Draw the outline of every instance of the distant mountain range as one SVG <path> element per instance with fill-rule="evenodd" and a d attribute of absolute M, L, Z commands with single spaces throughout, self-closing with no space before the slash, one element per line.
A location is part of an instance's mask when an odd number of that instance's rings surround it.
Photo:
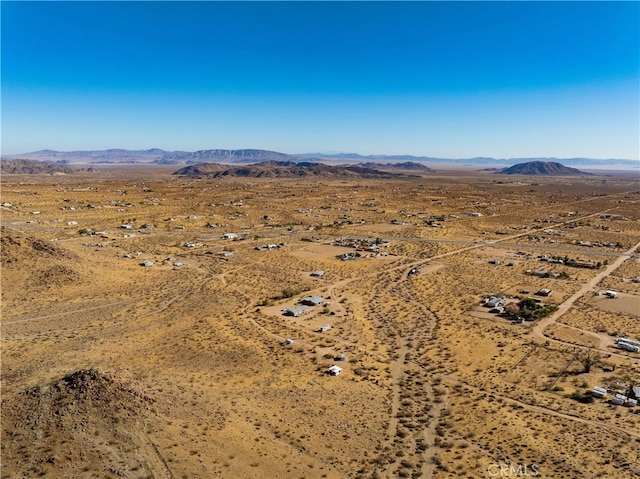
<path fill-rule="evenodd" d="M 369 162 L 352 165 L 338 165 L 332 166 L 315 162 L 268 161 L 249 165 L 227 167 L 219 163 L 206 163 L 187 166 L 176 171 L 174 175 L 217 178 L 224 177 L 281 178 L 291 178 L 315 176 L 320 177 L 383 178 L 407 176 L 400 173 L 380 171 L 385 169 L 430 172 L 435 171 L 419 163 L 412 162 L 396 163 L 381 163 Z M 497 170 L 497 174 L 518 175 L 553 176 L 586 175 L 592 174 L 554 162 L 532 161 Z"/>
<path fill-rule="evenodd" d="M 556 162 L 530 161 L 532 162 L 521 163 L 498 171 L 497 173 L 512 175 L 561 176 L 592 175 L 575 168 L 568 167 Z"/>
<path fill-rule="evenodd" d="M 619 168 L 623 169 L 628 168 L 638 169 L 640 166 L 639 160 L 619 159 L 614 158 L 608 159 L 598 159 L 581 157 L 567 158 L 543 157 L 521 158 L 503 158 L 483 157 L 461 158 L 443 158 L 422 156 L 404 155 L 362 155 L 355 153 L 311 153 L 296 155 L 300 157 L 312 157 L 317 159 L 330 160 L 373 161 L 388 161 L 399 162 L 397 161 L 424 163 L 443 163 L 463 165 L 492 165 L 497 166 L 501 165 L 506 166 L 535 161 L 550 162 L 561 162 L 562 164 L 586 167 L 599 168 Z"/>
<path fill-rule="evenodd" d="M 375 163 L 380 168 L 379 164 L 407 163 L 408 169 L 416 168 L 414 164 L 438 164 L 445 163 L 466 166 L 511 166 L 516 164 L 535 161 L 556 162 L 568 165 L 592 168 L 627 169 L 638 169 L 640 164 L 637 160 L 617 159 L 569 158 L 564 159 L 550 158 L 515 158 L 499 159 L 488 157 L 479 157 L 456 159 L 406 155 L 362 155 L 355 153 L 315 153 L 291 154 L 259 149 L 241 149 L 235 150 L 213 149 L 193 151 L 169 151 L 153 148 L 144 150 L 111 149 L 103 150 L 69 151 L 43 150 L 17 155 L 4 155 L 3 160 L 25 159 L 76 164 L 147 164 L 184 165 L 205 163 L 245 164 L 269 161 L 285 161 L 302 162 L 306 161 L 360 164 Z"/>
<path fill-rule="evenodd" d="M 227 177 L 272 178 L 294 178 L 311 177 L 334 178 L 384 178 L 407 177 L 407 175 L 396 173 L 384 172 L 360 166 L 332 166 L 320 163 L 308 162 L 278 161 L 268 161 L 249 165 L 225 167 L 217 163 L 206 163 L 188 166 L 180 169 L 172 174 L 176 175 L 198 177 L 220 178 Z"/>
<path fill-rule="evenodd" d="M 215 162 L 231 164 L 240 163 L 256 163 L 272 161 L 292 161 L 297 158 L 288 154 L 273 151 L 253 149 L 231 150 L 214 149 L 212 150 L 201 150 L 193 152 L 168 152 L 164 154 L 162 158 L 154 161 L 154 163 L 167 164 Z"/>
<path fill-rule="evenodd" d="M 434 170 L 418 162 L 369 162 L 349 164 L 328 165 L 320 162 L 304 161 L 286 161 L 270 160 L 256 163 L 233 165 L 216 162 L 199 163 L 186 166 L 177 170 L 172 174 L 199 178 L 206 177 L 212 178 L 233 177 L 262 178 L 293 178 L 310 177 L 337 178 L 397 178 L 420 177 L 420 174 L 436 172 Z M 25 159 L 10 160 L 5 158 L 0 163 L 0 172 L 4 174 L 70 174 L 81 171 L 90 172 L 95 170 L 92 166 L 84 168 L 77 165 L 72 166 L 66 161 L 55 162 Z M 486 168 L 480 171 L 489 171 L 499 174 L 514 175 L 547 176 L 592 175 L 590 173 L 566 166 L 557 162 L 532 161 L 517 164 L 507 168 Z M 263 154 L 262 150 L 249 150 L 255 159 Z M 240 156 L 238 150 L 232 151 L 231 155 Z M 266 156 L 273 152 L 266 152 Z"/>

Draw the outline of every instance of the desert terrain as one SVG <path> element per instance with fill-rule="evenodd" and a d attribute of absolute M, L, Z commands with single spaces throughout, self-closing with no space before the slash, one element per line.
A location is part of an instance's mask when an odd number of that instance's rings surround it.
<path fill-rule="evenodd" d="M 616 337 L 640 338 L 640 186 L 634 176 L 527 177 L 466 170 L 430 172 L 395 178 L 194 178 L 174 175 L 172 166 L 114 167 L 66 174 L 3 174 L 1 180 L 2 478 L 60 477 L 107 478 L 474 478 L 530 476 L 549 478 L 640 477 L 640 407 L 614 406 L 609 398 L 640 384 L 640 354 L 617 348 Z M 493 295 L 515 303 L 530 298 L 549 308 L 546 317 L 523 322 L 490 312 L 482 302 Z M 608 397 L 590 400 L 594 385 L 610 389 Z M 290 315 L 306 297 L 319 298 L 298 315 Z M 326 372 L 334 364 L 342 370 L 335 376 Z"/>

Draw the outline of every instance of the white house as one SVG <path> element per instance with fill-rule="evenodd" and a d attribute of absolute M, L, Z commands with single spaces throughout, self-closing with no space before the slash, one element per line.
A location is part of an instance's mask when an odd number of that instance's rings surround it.
<path fill-rule="evenodd" d="M 342 370 L 343 369 L 335 365 L 333 365 L 327 369 L 327 373 L 333 376 L 337 376 L 337 375 L 341 374 Z"/>
<path fill-rule="evenodd" d="M 596 386 L 592 390 L 592 396 L 598 398 L 602 398 L 607 394 L 607 390 L 604 388 Z"/>

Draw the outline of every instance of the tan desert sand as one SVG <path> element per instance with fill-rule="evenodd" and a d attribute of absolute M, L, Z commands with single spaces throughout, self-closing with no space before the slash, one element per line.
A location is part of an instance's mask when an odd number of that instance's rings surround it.
<path fill-rule="evenodd" d="M 619 336 L 640 340 L 640 219 L 640 191 L 634 177 L 530 178 L 461 170 L 425 174 L 422 178 L 304 180 L 239 178 L 199 179 L 171 176 L 171 168 L 111 167 L 101 171 L 56 175 L 2 175 L 2 252 L 2 477 L 261 478 L 471 478 L 508 477 L 587 478 L 640 476 L 640 407 L 614 406 L 610 397 L 640 386 L 640 354 L 615 347 Z M 551 311 L 547 318 L 527 321 L 490 312 L 482 300 L 498 295 L 515 304 L 531 297 Z M 283 315 L 307 296 L 322 298 L 298 316 Z M 606 398 L 590 399 L 594 385 L 610 389 Z M 336 376 L 326 373 L 334 365 L 342 369 Z M 616 299 L 603 296 L 608 289 L 618 292 Z M 549 288 L 549 297 L 534 293 Z"/>

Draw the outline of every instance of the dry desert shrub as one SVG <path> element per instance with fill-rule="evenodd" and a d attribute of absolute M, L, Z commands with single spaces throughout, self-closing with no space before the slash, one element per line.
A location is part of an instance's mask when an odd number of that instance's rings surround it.
<path fill-rule="evenodd" d="M 11 440 L 2 457 L 8 476 L 115 475 L 185 477 L 251 477 L 265 474 L 280 477 L 486 477 L 487 466 L 496 461 L 537 464 L 548 477 L 604 476 L 632 477 L 635 445 L 633 410 L 610 407 L 604 402 L 578 403 L 569 396 L 605 381 L 634 381 L 640 372 L 632 360 L 616 355 L 588 374 L 578 371 L 571 329 L 558 323 L 547 331 L 562 341 L 547 345 L 528 328 L 469 315 L 485 295 L 546 287 L 553 289 L 552 303 L 561 303 L 600 271 L 540 262 L 536 256 L 563 246 L 579 257 L 603 262 L 620 248 L 592 249 L 574 242 L 619 242 L 623 247 L 637 242 L 637 211 L 628 181 L 548 178 L 533 182 L 498 179 L 489 173 L 428 176 L 422 179 L 374 180 L 195 179 L 170 176 L 170 169 L 130 169 L 125 176 L 116 169 L 65 177 L 3 177 L 3 200 L 16 206 L 3 211 L 3 220 L 17 224 L 3 231 L 3 434 Z M 577 302 L 560 320 L 589 334 L 617 330 L 637 335 L 631 315 L 604 309 L 586 299 Z M 340 261 L 330 241 L 349 235 L 394 238 L 385 256 Z M 99 372 L 128 368 L 136 380 L 105 375 L 79 383 L 74 394 L 51 395 L 51 386 L 70 373 L 97 367 Z M 309 293 L 331 298 L 330 315 L 317 308 L 306 317 L 286 318 L 279 311 Z M 615 289 L 617 278 L 637 276 L 638 260 L 628 260 L 598 287 Z M 523 272 L 542 267 L 569 278 L 535 278 Z M 25 238 L 42 247 L 28 254 L 9 242 Z M 324 369 L 334 363 L 344 368 L 340 377 L 327 376 Z M 612 209 L 625 218 L 601 218 L 599 212 Z M 236 241 L 220 239 L 226 231 L 240 234 Z M 515 265 L 488 265 L 493 256 Z M 557 223 L 562 236 L 542 232 Z M 314 331 L 330 321 L 332 329 L 322 334 Z M 43 288 L 24 288 L 30 277 Z M 323 278 L 309 278 L 313 270 L 325 270 Z M 155 262 L 151 268 L 138 266 L 147 257 Z M 630 281 L 619 291 L 637 292 Z M 480 211 L 481 217 L 466 216 L 467 211 Z M 261 249 L 266 244 L 283 245 L 276 249 Z M 497 241 L 491 247 L 473 242 Z M 348 360 L 334 360 L 340 351 Z M 105 233 L 91 238 L 89 230 Z"/>

